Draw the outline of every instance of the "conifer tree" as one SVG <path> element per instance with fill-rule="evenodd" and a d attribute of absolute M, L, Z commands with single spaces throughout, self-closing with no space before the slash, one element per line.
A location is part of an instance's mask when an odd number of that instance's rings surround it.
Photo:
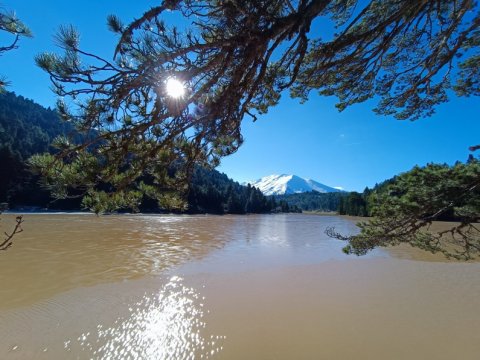
<path fill-rule="evenodd" d="M 0 44 L 0 57 L 6 52 L 17 48 L 20 37 L 31 37 L 32 33 L 31 32 L 26 25 L 21 22 L 17 17 L 14 12 L 8 12 L 0 8 L 0 32 L 6 33 L 12 36 L 11 38 L 6 40 L 4 44 Z M 0 91 L 3 91 L 8 82 L 5 78 L 0 76 Z"/>
<path fill-rule="evenodd" d="M 404 243 L 432 252 L 442 252 L 448 257 L 466 260 L 478 257 L 480 253 L 480 199 L 480 161 L 472 159 L 465 164 L 459 162 L 453 166 L 430 164 L 423 168 L 417 167 L 408 172 L 398 175 L 391 181 L 369 194 L 369 199 L 372 219 L 359 223 L 360 231 L 359 235 L 347 236 L 337 233 L 334 228 L 327 228 L 328 235 L 348 242 L 344 252 L 362 255 L 379 246 L 389 246 Z M 437 232 L 429 229 L 435 220 L 455 220 L 444 230 Z"/>
<path fill-rule="evenodd" d="M 0 9 L 0 32 L 5 32 L 9 34 L 13 37 L 9 43 L 0 45 L 0 57 L 6 52 L 15 49 L 21 36 L 30 37 L 31 33 L 29 29 L 16 17 L 14 13 L 9 13 Z M 5 236 L 3 240 L 0 240 L 0 250 L 7 250 L 12 244 L 14 235 L 22 231 L 21 225 L 23 221 L 22 217 L 18 216 L 16 219 L 16 224 L 11 233 L 4 232 Z M 8 83 L 8 82 L 4 77 L 0 76 L 0 92 L 3 92 Z M 7 204 L 0 204 L 0 215 L 5 208 Z M 7 148 L 2 150 L 7 151 Z"/>
<path fill-rule="evenodd" d="M 84 205 L 98 209 L 127 206 L 134 207 L 145 193 L 172 207 L 182 208 L 194 165 L 216 166 L 222 157 L 235 152 L 242 143 L 241 122 L 246 117 L 256 118 L 278 103 L 287 91 L 304 102 L 312 91 L 338 97 L 338 109 L 373 98 L 379 99 L 376 113 L 412 120 L 431 115 L 436 107 L 455 93 L 460 96 L 479 95 L 479 73 L 480 15 L 476 0 L 443 1 L 433 0 L 409 1 L 387 0 L 165 0 L 126 25 L 115 15 L 108 18 L 109 27 L 119 38 L 111 58 L 104 59 L 87 51 L 80 45 L 78 32 L 72 27 L 61 27 L 57 39 L 65 54 L 44 53 L 35 60 L 50 76 L 54 88 L 59 97 L 58 109 L 62 117 L 87 134 L 82 144 L 60 137 L 55 143 L 58 155 L 35 156 L 31 161 L 32 167 L 44 174 L 46 182 L 58 197 L 66 196 L 72 188 L 82 189 L 86 194 Z M 167 11 L 183 16 L 182 28 L 173 26 L 164 19 Z M 146 173 L 155 178 L 154 186 L 143 183 L 140 178 Z"/>

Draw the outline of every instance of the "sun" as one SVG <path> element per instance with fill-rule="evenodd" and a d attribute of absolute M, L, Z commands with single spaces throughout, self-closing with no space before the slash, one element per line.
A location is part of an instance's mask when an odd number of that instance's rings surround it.
<path fill-rule="evenodd" d="M 176 99 L 179 98 L 183 97 L 185 93 L 185 87 L 183 83 L 178 80 L 174 78 L 169 78 L 166 82 L 166 91 L 169 96 Z"/>

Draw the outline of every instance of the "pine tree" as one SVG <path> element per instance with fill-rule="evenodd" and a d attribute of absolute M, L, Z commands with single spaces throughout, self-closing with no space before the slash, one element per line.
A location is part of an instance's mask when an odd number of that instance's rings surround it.
<path fill-rule="evenodd" d="M 1 7 L 0 12 L 0 32 L 5 32 L 13 37 L 10 42 L 5 45 L 0 45 L 0 57 L 5 52 L 16 49 L 20 36 L 31 37 L 31 31 L 16 17 L 14 13 L 7 13 Z M 0 242 L 0 250 L 7 250 L 12 244 L 14 235 L 22 231 L 21 225 L 23 221 L 21 216 L 16 218 L 16 225 L 11 233 L 4 232 L 5 236 L 4 240 Z M 3 168 L 2 174 L 8 173 L 12 178 L 12 171 L 14 180 L 16 173 L 20 171 L 20 170 L 16 168 L 17 162 L 13 159 L 15 155 L 11 154 L 5 154 L 10 150 L 4 148 L 3 151 L 4 160 L 10 161 L 10 165 L 13 168 Z M 8 83 L 4 77 L 0 76 L 0 92 L 3 92 Z M 6 197 L 6 194 L 1 194 L 2 190 L 5 192 L 5 187 L 4 189 L 0 189 L 0 200 L 2 195 Z M 5 208 L 0 203 L 0 215 Z M 7 165 L 2 162 L 3 167 Z M 2 144 L 2 148 L 6 145 Z"/>
<path fill-rule="evenodd" d="M 0 57 L 4 53 L 11 50 L 17 48 L 20 37 L 31 37 L 32 34 L 28 27 L 19 20 L 13 12 L 7 12 L 2 8 L 0 8 L 0 32 L 6 33 L 10 35 L 11 37 L 10 41 L 7 40 L 7 44 L 0 45 Z M 0 91 L 3 91 L 8 82 L 4 77 L 0 77 Z M 3 36 L 2 39 L 6 39 Z"/>
<path fill-rule="evenodd" d="M 480 256 L 480 230 L 477 225 L 480 220 L 480 161 L 474 160 L 466 163 L 458 163 L 453 166 L 434 164 L 430 164 L 424 167 L 416 167 L 379 186 L 369 195 L 370 209 L 373 218 L 366 222 L 359 223 L 361 233 L 353 236 L 344 236 L 335 232 L 333 228 L 327 229 L 327 233 L 336 238 L 348 241 L 345 252 L 362 255 L 376 247 L 394 245 L 405 243 L 432 252 L 443 252 L 446 256 L 467 260 Z M 437 220 L 455 220 L 446 230 L 439 232 L 430 231 L 430 225 Z"/>
<path fill-rule="evenodd" d="M 216 167 L 222 157 L 234 152 L 242 145 L 241 123 L 246 116 L 257 118 L 279 102 L 281 95 L 287 90 L 295 97 L 306 101 L 311 91 L 338 97 L 338 109 L 370 99 L 380 99 L 375 112 L 403 119 L 418 119 L 429 115 L 454 92 L 461 96 L 478 95 L 480 59 L 478 55 L 480 14 L 476 0 L 449 1 L 427 0 L 423 1 L 371 0 L 362 2 L 349 0 L 227 0 L 164 0 L 127 26 L 114 16 L 108 18 L 109 27 L 120 37 L 111 61 L 91 54 L 80 46 L 79 35 L 73 27 L 62 27 L 56 38 L 66 52 L 62 55 L 47 53 L 37 56 L 36 63 L 48 73 L 59 96 L 58 109 L 62 117 L 77 125 L 79 130 L 95 136 L 82 144 L 64 138 L 57 140 L 58 156 L 36 156 L 31 161 L 32 166 L 44 175 L 47 183 L 57 195 L 64 195 L 69 188 L 86 188 L 89 203 L 93 205 L 97 201 L 131 207 L 143 193 L 155 194 L 165 202 L 170 199 L 173 207 L 182 207 L 181 196 L 164 196 L 175 191 L 184 194 L 196 163 Z M 168 10 L 183 15 L 186 31 L 168 26 L 162 17 Z M 334 34 L 311 32 L 312 23 L 317 20 L 334 27 Z M 155 177 L 156 189 L 144 186 L 139 179 L 147 173 Z M 183 94 L 170 94 L 166 85 L 173 81 Z M 132 204 L 119 202 L 115 192 L 132 200 Z M 174 165 L 178 171 L 168 171 Z"/>

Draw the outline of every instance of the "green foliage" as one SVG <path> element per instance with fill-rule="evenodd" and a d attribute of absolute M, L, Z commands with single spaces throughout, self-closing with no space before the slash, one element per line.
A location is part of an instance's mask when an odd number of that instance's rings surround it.
<path fill-rule="evenodd" d="M 60 162 L 54 152 L 63 152 L 71 146 L 68 135 L 73 130 L 68 123 L 61 122 L 56 112 L 42 107 L 29 100 L 11 93 L 0 94 L 0 129 L 4 129 L 0 135 L 0 203 L 8 201 L 11 206 L 31 206 L 54 209 L 73 210 L 89 209 L 97 213 L 111 212 L 121 209 L 132 211 L 159 212 L 170 210 L 193 213 L 240 214 L 249 213 L 264 213 L 276 211 L 277 205 L 254 188 L 243 186 L 214 170 L 196 167 L 190 182 L 187 198 L 182 197 L 177 190 L 169 191 L 155 183 L 155 177 L 144 174 L 138 180 L 138 191 L 108 191 L 110 186 L 116 186 L 123 181 L 124 177 L 112 171 L 112 183 L 102 183 L 98 191 L 85 192 L 83 188 L 86 176 L 93 178 L 97 172 L 99 158 L 85 152 L 70 162 Z M 28 171 L 27 161 L 31 170 L 44 166 L 49 170 L 49 175 L 42 179 L 42 183 Z M 174 176 L 162 169 L 162 176 Z M 176 176 L 183 176 L 179 171 Z M 33 154 L 38 151 L 44 154 Z M 49 189 L 47 193 L 45 186 Z"/>
<path fill-rule="evenodd" d="M 0 95 L 0 146 L 6 148 L 10 148 L 21 160 L 25 160 L 34 154 L 48 151 L 50 145 L 55 138 L 61 134 L 67 136 L 74 129 L 67 124 L 60 122 L 57 113 L 53 110 L 44 108 L 30 100 L 10 92 L 5 92 Z"/>
<path fill-rule="evenodd" d="M 310 211 L 333 212 L 337 211 L 339 204 L 341 200 L 346 194 L 339 192 L 326 193 L 322 193 L 315 191 L 310 192 L 282 195 L 275 196 L 277 201 L 284 201 L 288 203 L 290 207 L 296 207 L 304 211 Z"/>
<path fill-rule="evenodd" d="M 65 52 L 61 55 L 44 53 L 36 57 L 37 64 L 49 74 L 55 91 L 60 97 L 58 108 L 60 116 L 83 132 L 93 131 L 95 135 L 80 143 L 70 141 L 57 154 L 58 162 L 37 162 L 38 168 L 47 178 L 50 184 L 70 178 L 75 181 L 70 188 L 80 189 L 77 183 L 83 182 L 84 193 L 102 192 L 142 192 L 141 178 L 148 175 L 159 190 L 155 194 L 178 192 L 180 197 L 185 196 L 188 181 L 197 165 L 215 167 L 222 157 L 234 153 L 242 145 L 241 122 L 247 115 L 254 119 L 277 104 L 284 90 L 290 90 L 292 96 L 306 100 L 313 89 L 323 95 L 335 95 L 339 100 L 338 109 L 375 97 L 381 100 L 376 110 L 379 114 L 391 114 L 400 119 L 415 119 L 432 114 L 436 105 L 446 101 L 451 90 L 465 96 L 478 94 L 478 54 L 480 17 L 475 0 L 441 1 L 436 0 L 416 1 L 294 0 L 228 0 L 164 0 L 127 25 L 113 15 L 108 18 L 108 27 L 120 37 L 111 60 L 103 59 L 82 49 L 74 27 L 62 27 L 55 40 Z M 87 153 L 97 158 L 94 177 L 91 171 L 55 177 L 47 167 L 54 166 L 53 173 L 79 168 Z M 185 85 L 185 95 L 177 98 L 166 91 L 166 81 L 173 77 Z M 184 30 L 168 25 L 164 12 L 173 12 L 183 17 Z M 316 18 L 335 28 L 334 32 L 316 33 L 309 30 Z"/>
<path fill-rule="evenodd" d="M 31 37 L 32 34 L 28 27 L 19 20 L 13 12 L 11 13 L 7 12 L 2 8 L 0 8 L 0 32 L 8 33 L 11 37 L 7 43 L 8 44 L 0 44 L 0 57 L 4 53 L 11 50 L 17 48 L 18 42 L 21 37 Z M 5 78 L 0 76 L 0 92 L 3 92 L 8 83 Z M 2 34 L 2 39 L 6 39 L 5 38 Z"/>
<path fill-rule="evenodd" d="M 372 207 L 375 205 L 374 200 L 377 194 L 386 191 L 385 188 L 396 180 L 396 177 L 392 178 L 393 179 L 386 180 L 381 183 L 374 186 L 373 190 L 366 187 L 362 193 L 354 192 L 345 193 L 340 197 L 337 210 L 340 215 L 344 215 L 366 217 L 372 216 Z"/>
<path fill-rule="evenodd" d="M 367 207 L 367 202 L 365 194 L 361 194 L 357 192 L 350 192 L 349 194 L 342 197 L 339 202 L 338 211 L 340 215 L 361 216 L 368 216 Z"/>
<path fill-rule="evenodd" d="M 133 192 L 131 191 L 127 193 L 118 192 L 111 194 L 101 191 L 97 191 L 83 197 L 82 204 L 83 208 L 89 209 L 97 214 L 102 213 L 110 213 L 120 209 L 131 209 L 137 212 L 143 196 L 142 192 Z"/>
<path fill-rule="evenodd" d="M 301 213 L 302 211 L 302 209 L 298 207 L 296 206 L 298 205 L 290 205 L 290 203 L 286 200 L 279 200 L 278 204 L 275 211 L 277 212 L 290 213 Z"/>
<path fill-rule="evenodd" d="M 360 231 L 358 235 L 346 237 L 336 233 L 333 228 L 327 230 L 330 235 L 350 242 L 345 249 L 346 252 L 361 255 L 376 247 L 394 245 L 401 243 L 408 243 L 413 246 L 432 252 L 443 252 L 446 256 L 462 259 L 470 259 L 480 255 L 480 230 L 477 224 L 480 220 L 480 163 L 476 160 L 471 160 L 465 164 L 458 163 L 453 166 L 430 164 L 423 168 L 417 167 L 396 177 L 392 182 L 383 187 L 372 192 L 369 196 L 371 220 L 359 223 Z M 437 220 L 453 220 L 449 229 L 439 232 L 430 231 L 431 223 Z"/>
<path fill-rule="evenodd" d="M 60 122 L 56 112 L 42 107 L 32 101 L 8 92 L 3 92 L 0 97 L 0 202 L 8 202 L 13 206 L 25 204 L 36 206 L 41 204 L 45 205 L 51 200 L 47 192 L 39 187 L 37 178 L 28 171 L 26 161 L 30 156 L 38 152 L 45 152 L 50 150 L 50 144 L 56 136 L 62 134 L 66 135 L 73 130 L 68 124 Z"/>

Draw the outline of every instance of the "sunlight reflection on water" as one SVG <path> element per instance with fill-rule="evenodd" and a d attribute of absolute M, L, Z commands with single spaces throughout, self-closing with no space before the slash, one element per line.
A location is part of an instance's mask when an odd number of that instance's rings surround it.
<path fill-rule="evenodd" d="M 211 335 L 207 338 L 204 334 L 206 324 L 203 320 L 205 311 L 202 298 L 195 289 L 184 286 L 182 278 L 175 276 L 155 294 L 146 295 L 139 301 L 129 307 L 127 315 L 119 318 L 110 326 L 98 325 L 96 331 L 83 333 L 76 340 L 80 345 L 84 353 L 90 353 L 92 359 L 187 359 L 208 358 L 222 350 L 225 337 L 218 335 Z M 65 351 L 71 351 L 72 340 L 65 341 Z"/>
<path fill-rule="evenodd" d="M 409 248 L 381 249 L 361 258 L 344 255 L 341 250 L 344 243 L 325 237 L 325 226 L 335 226 L 342 234 L 357 231 L 352 220 L 330 216 L 290 215 L 240 216 L 114 216 L 106 217 L 53 215 L 45 216 L 29 215 L 28 229 L 0 263 L 3 284 L 0 288 L 0 359 L 17 360 L 114 359 L 205 359 L 213 357 L 221 359 L 371 359 L 457 359 L 449 349 L 462 349 L 462 359 L 478 359 L 478 312 L 480 287 L 477 264 L 445 264 Z M 360 353 L 366 347 L 375 354 Z M 392 336 L 398 340 L 394 346 L 390 342 Z M 397 348 L 397 357 L 388 356 Z"/>

